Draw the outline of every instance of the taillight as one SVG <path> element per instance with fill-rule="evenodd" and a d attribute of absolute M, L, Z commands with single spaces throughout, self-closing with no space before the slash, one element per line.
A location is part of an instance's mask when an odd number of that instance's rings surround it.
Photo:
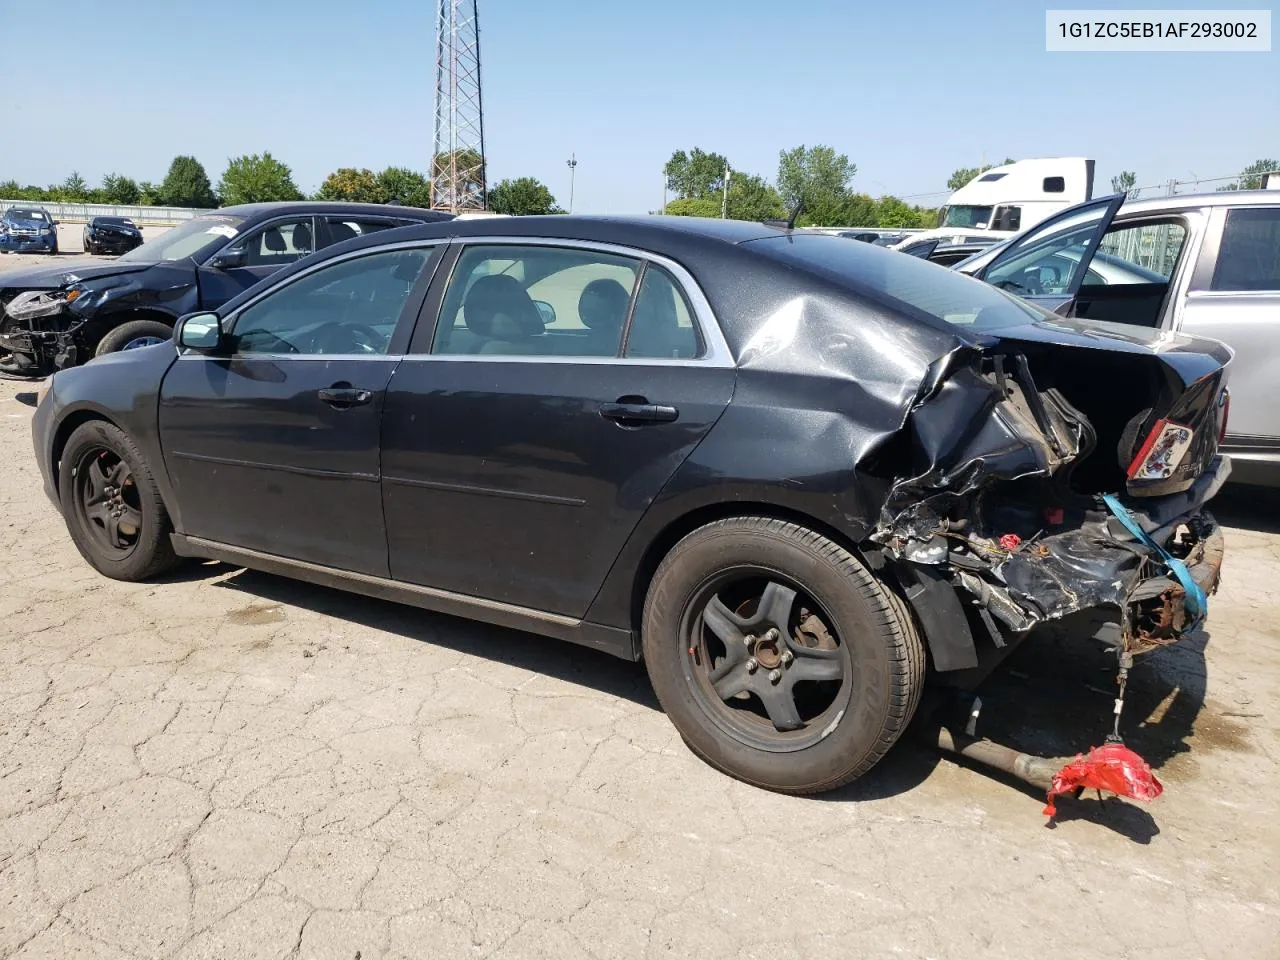
<path fill-rule="evenodd" d="M 1218 442 L 1220 445 L 1224 442 L 1227 432 L 1230 404 L 1230 398 L 1229 389 L 1224 388 L 1219 396 L 1219 416 L 1220 420 Z"/>
<path fill-rule="evenodd" d="M 1192 428 L 1160 418 L 1156 423 L 1128 468 L 1127 475 L 1130 480 L 1146 481 L 1170 478 L 1180 464 L 1191 444 L 1194 435 Z"/>

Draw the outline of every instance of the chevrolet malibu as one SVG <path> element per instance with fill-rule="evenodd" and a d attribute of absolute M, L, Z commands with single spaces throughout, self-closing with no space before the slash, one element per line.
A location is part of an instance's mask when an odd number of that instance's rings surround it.
<path fill-rule="evenodd" d="M 58 373 L 42 387 L 32 430 L 43 481 L 83 558 L 104 575 L 129 582 L 158 576 L 185 558 L 214 559 L 566 640 L 644 663 L 663 707 L 690 747 L 715 767 L 756 785 L 797 794 L 831 789 L 864 774 L 890 749 L 910 720 L 925 686 L 968 683 L 1046 623 L 1111 646 L 1121 666 L 1199 626 L 1222 559 L 1222 534 L 1205 506 L 1229 473 L 1217 447 L 1224 427 L 1227 349 L 1215 341 L 1055 317 L 989 285 L 873 245 L 738 221 L 650 218 L 529 217 L 409 226 L 347 241 L 286 268 L 217 309 L 183 317 L 173 341 L 110 355 Z"/>

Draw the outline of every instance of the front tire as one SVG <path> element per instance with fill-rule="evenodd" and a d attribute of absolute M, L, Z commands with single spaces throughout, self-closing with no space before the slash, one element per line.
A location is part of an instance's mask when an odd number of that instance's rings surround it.
<path fill-rule="evenodd" d="M 880 760 L 904 730 L 918 705 L 926 663 L 924 649 L 906 607 L 851 553 L 824 536 L 793 523 L 759 516 L 715 521 L 685 536 L 660 563 L 645 600 L 642 629 L 644 659 L 658 699 L 691 750 L 717 769 L 749 783 L 780 792 L 804 794 L 834 789 L 861 776 Z"/>
<path fill-rule="evenodd" d="M 102 574 L 123 581 L 143 581 L 174 567 L 179 562 L 168 537 L 173 528 L 147 461 L 127 433 L 106 421 L 95 420 L 81 425 L 71 435 L 63 451 L 59 479 L 59 497 L 63 516 L 75 545 L 85 560 Z"/>
<path fill-rule="evenodd" d="M 152 320 L 136 320 L 127 322 L 109 331 L 101 340 L 95 349 L 94 356 L 101 356 L 105 354 L 166 341 L 172 338 L 173 332 L 171 327 L 161 322 Z"/>

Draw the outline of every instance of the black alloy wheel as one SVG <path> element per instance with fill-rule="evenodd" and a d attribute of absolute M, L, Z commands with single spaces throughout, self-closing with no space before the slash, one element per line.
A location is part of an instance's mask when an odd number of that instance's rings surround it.
<path fill-rule="evenodd" d="M 60 506 L 69 531 L 79 552 L 96 570 L 112 578 L 127 581 L 145 580 L 178 564 L 170 539 L 172 525 L 149 465 L 130 436 L 110 422 L 95 420 L 83 423 L 72 432 L 62 452 L 58 469 L 58 489 Z"/>
<path fill-rule="evenodd" d="M 137 487 L 131 468 L 117 453 L 104 447 L 90 446 L 83 451 L 74 467 L 74 479 L 78 517 L 83 527 L 103 552 L 124 560 L 136 549 L 143 522 Z"/>
<path fill-rule="evenodd" d="M 643 657 L 658 699 L 690 749 L 714 767 L 751 784 L 788 793 L 817 793 L 843 785 L 869 771 L 894 744 L 915 712 L 923 685 L 927 657 L 907 604 L 846 547 L 813 530 L 779 519 L 747 515 L 712 522 L 687 534 L 664 556 L 647 589 L 642 618 Z"/>
<path fill-rule="evenodd" d="M 799 750 L 817 741 L 830 721 L 847 709 L 853 668 L 848 651 L 830 627 L 830 618 L 813 598 L 770 571 L 747 567 L 724 572 L 704 588 L 697 599 L 687 607 L 681 631 L 691 654 L 682 660 L 690 692 L 726 733 L 756 748 L 771 751 Z"/>

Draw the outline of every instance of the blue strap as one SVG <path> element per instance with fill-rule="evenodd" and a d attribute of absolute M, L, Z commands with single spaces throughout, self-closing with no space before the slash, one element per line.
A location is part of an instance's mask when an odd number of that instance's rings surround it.
<path fill-rule="evenodd" d="M 1111 513 L 1141 542 L 1159 556 L 1168 570 L 1177 580 L 1185 590 L 1184 606 L 1190 620 L 1185 630 L 1193 630 L 1201 624 L 1207 615 L 1208 598 L 1205 592 L 1194 579 L 1185 564 L 1151 539 L 1129 512 L 1114 495 L 1106 494 L 1103 499 Z"/>

